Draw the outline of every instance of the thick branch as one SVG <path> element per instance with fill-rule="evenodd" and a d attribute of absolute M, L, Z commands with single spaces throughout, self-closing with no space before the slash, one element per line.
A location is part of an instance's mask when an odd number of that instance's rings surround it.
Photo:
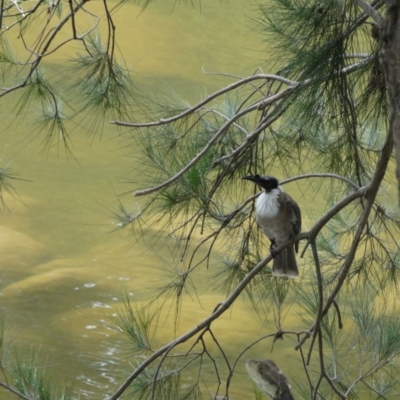
<path fill-rule="evenodd" d="M 369 216 L 373 206 L 380 186 L 385 174 L 393 148 L 393 139 L 389 132 L 384 145 L 375 172 L 373 179 L 369 185 L 359 190 L 359 191 L 367 189 L 365 196 L 367 200 L 356 231 L 354 235 L 351 247 L 347 255 L 338 278 L 336 285 L 328 297 L 322 312 L 322 316 L 325 316 L 328 311 L 329 310 L 346 279 L 349 271 L 353 263 L 359 243 L 360 239 L 368 221 Z M 317 234 L 323 226 L 320 222 L 321 218 L 314 226 L 310 232 Z M 309 337 L 311 335 L 307 335 L 296 345 L 295 349 L 299 349 Z M 339 203 L 327 212 L 323 218 L 329 214 L 331 214 L 333 210 Z M 315 326 L 315 322 L 310 329 L 310 333 L 314 332 Z M 349 196 L 339 202 L 341 203 L 347 200 Z"/>
<path fill-rule="evenodd" d="M 382 64 L 386 80 L 387 94 L 390 109 L 389 132 L 393 136 L 397 162 L 397 166 L 396 173 L 398 181 L 398 192 L 400 197 L 400 2 L 396 0 L 387 0 L 387 11 L 384 31 L 382 37 L 383 46 L 382 59 Z"/>
<path fill-rule="evenodd" d="M 374 176 L 369 186 L 366 196 L 367 201 L 359 223 L 359 225 L 353 239 L 352 245 L 339 275 L 337 284 L 328 298 L 323 311 L 323 316 L 327 313 L 340 289 L 343 285 L 354 259 L 361 236 L 368 221 L 369 216 L 373 206 L 379 189 L 387 168 L 393 148 L 393 141 L 392 136 L 389 132 L 375 171 Z"/>

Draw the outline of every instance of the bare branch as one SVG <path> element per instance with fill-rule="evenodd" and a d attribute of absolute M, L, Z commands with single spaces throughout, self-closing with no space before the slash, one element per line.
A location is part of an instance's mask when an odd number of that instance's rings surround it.
<path fill-rule="evenodd" d="M 280 182 L 280 184 L 284 184 L 302 179 L 306 179 L 315 177 L 320 178 L 331 178 L 341 180 L 346 183 L 354 189 L 356 190 L 360 189 L 360 187 L 349 179 L 343 176 L 337 174 L 329 173 L 306 173 L 308 174 L 298 175 L 284 180 Z"/>
<path fill-rule="evenodd" d="M 247 147 L 252 143 L 253 143 L 257 136 L 280 117 L 283 114 L 284 110 L 283 108 L 281 111 L 277 113 L 272 115 L 271 117 L 267 118 L 258 125 L 256 129 L 254 129 L 252 133 L 248 134 L 246 138 L 243 143 L 230 153 L 212 162 L 212 165 L 216 165 L 221 162 L 228 159 L 233 158 L 237 156 Z"/>
<path fill-rule="evenodd" d="M 338 326 L 340 330 L 341 328 L 342 330 L 343 326 L 340 310 L 339 306 L 336 300 L 335 301 L 334 299 L 333 304 L 337 313 L 338 319 Z"/>
<path fill-rule="evenodd" d="M 313 348 L 314 343 L 317 336 L 321 336 L 320 325 L 322 319 L 323 297 L 323 281 L 321 272 L 321 268 L 318 255 L 318 251 L 316 245 L 315 238 L 311 238 L 310 240 L 313 256 L 316 274 L 317 276 L 318 298 L 318 309 L 314 326 L 314 334 L 310 346 L 306 363 L 307 367 L 309 365 Z M 320 349 L 320 357 L 324 355 L 321 354 L 322 349 Z"/>
<path fill-rule="evenodd" d="M 358 377 L 347 389 L 345 394 L 346 398 L 357 384 L 359 382 L 372 375 L 377 372 L 381 367 L 382 369 L 382 365 L 385 365 L 389 363 L 389 360 L 385 359 L 380 359 L 380 360 L 370 367 L 370 369 Z"/>
<path fill-rule="evenodd" d="M 218 115 L 224 119 L 228 121 L 230 118 L 218 111 L 213 109 L 205 109 L 209 112 Z M 233 126 L 239 129 L 246 137 L 250 135 L 249 134 L 246 130 L 246 129 L 241 126 L 241 125 L 237 123 L 233 123 Z"/>
<path fill-rule="evenodd" d="M 383 23 L 383 19 L 381 15 L 375 10 L 375 8 L 370 5 L 367 1 L 363 0 L 353 0 L 366 14 L 372 18 L 379 27 L 382 27 Z"/>
<path fill-rule="evenodd" d="M 334 392 L 342 399 L 347 399 L 347 395 L 342 393 L 334 384 L 332 380 L 328 375 L 325 368 L 324 358 L 323 343 L 321 328 L 319 327 L 318 335 L 319 347 L 320 368 L 321 372 L 321 377 L 324 377 Z M 317 397 L 317 390 L 316 390 L 314 396 L 315 400 Z"/>
<path fill-rule="evenodd" d="M 8 391 L 21 399 L 26 400 L 32 400 L 32 398 L 30 397 L 28 397 L 14 389 L 8 385 L 0 381 L 0 386 L 2 387 Z"/>
<path fill-rule="evenodd" d="M 120 121 L 110 121 L 110 123 L 122 126 L 133 127 L 147 127 L 158 126 L 168 124 L 174 122 L 187 116 L 198 110 L 206 104 L 225 93 L 244 85 L 255 80 L 259 80 L 274 79 L 276 75 L 268 75 L 255 75 L 242 79 L 239 81 L 225 87 L 209 96 L 204 100 L 198 103 L 194 106 L 177 115 L 170 118 L 165 119 L 161 119 L 158 121 L 146 123 L 132 123 Z M 293 85 L 292 81 L 286 80 L 288 85 Z M 249 111 L 253 110 L 252 106 Z"/>
<path fill-rule="evenodd" d="M 10 0 L 11 2 L 22 16 L 23 17 L 27 16 L 26 15 L 24 11 L 20 6 L 17 0 Z"/>

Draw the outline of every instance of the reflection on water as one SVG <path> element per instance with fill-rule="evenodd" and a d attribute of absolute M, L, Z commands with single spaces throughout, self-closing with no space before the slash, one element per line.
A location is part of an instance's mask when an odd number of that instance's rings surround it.
<path fill-rule="evenodd" d="M 120 355 L 116 348 L 108 347 L 103 345 L 98 349 L 99 354 L 84 357 L 80 361 L 86 364 L 88 371 L 92 371 L 92 374 L 88 373 L 76 376 L 76 380 L 77 382 L 75 386 L 79 387 L 79 395 L 83 398 L 93 399 L 94 398 L 99 398 L 99 393 L 105 394 L 112 388 L 117 386 L 121 378 L 121 374 L 123 371 L 121 369 Z M 98 355 L 101 354 L 103 359 L 107 361 L 98 361 Z"/>
<path fill-rule="evenodd" d="M 118 183 L 128 173 L 131 180 L 140 176 L 140 167 L 129 159 L 114 127 L 107 125 L 101 141 L 86 137 L 78 128 L 73 132 L 74 154 L 79 163 L 58 155 L 56 149 L 50 151 L 47 157 L 41 155 L 41 139 L 30 137 L 34 109 L 19 126 L 10 125 L 14 117 L 14 105 L 10 96 L 1 103 L 3 129 L 0 134 L 0 151 L 2 163 L 12 161 L 11 168 L 28 182 L 16 181 L 15 185 L 22 201 L 6 197 L 10 211 L 0 215 L 0 268 L 1 305 L 6 311 L 10 337 L 15 336 L 15 343 L 22 347 L 39 346 L 42 361 L 60 382 L 75 380 L 74 386 L 79 392 L 79 398 L 98 399 L 120 384 L 132 366 L 126 352 L 127 346 L 121 335 L 110 327 L 110 319 L 121 307 L 126 294 L 133 300 L 141 299 L 141 293 L 149 292 L 162 285 L 159 279 L 166 279 L 161 270 L 171 268 L 170 243 L 158 241 L 156 254 L 152 241 L 157 232 L 147 231 L 148 244 L 135 245 L 135 239 L 128 236 L 126 231 L 113 231 L 115 222 L 105 209 L 113 210 L 118 207 L 114 191 L 125 193 L 131 186 Z M 134 66 L 136 82 L 145 91 L 167 84 L 191 102 L 226 83 L 226 78 L 209 77 L 202 74 L 201 69 L 245 75 L 252 73 L 265 54 L 256 52 L 257 42 L 251 34 L 247 17 L 252 17 L 253 6 L 240 0 L 219 3 L 211 0 L 201 0 L 202 11 L 179 5 L 171 14 L 172 2 L 157 1 L 135 20 L 139 9 L 126 4 L 116 15 L 120 47 L 128 65 Z M 236 305 L 234 310 L 215 324 L 216 333 L 232 344 L 232 348 L 245 347 L 249 340 L 257 337 L 263 329 L 248 303 Z M 183 332 L 207 316 L 224 297 L 220 294 L 211 292 L 199 303 L 183 304 L 178 334 Z M 158 346 L 175 337 L 174 323 L 165 323 L 157 340 Z M 246 378 L 246 383 L 235 384 L 239 398 L 253 387 Z M 124 203 L 130 203 L 137 208 L 136 200 L 129 195 L 123 198 Z M 293 344 L 286 340 L 281 346 L 283 354 Z M 243 366 L 239 366 L 238 375 L 247 376 Z M 55 69 L 62 61 L 53 59 L 51 64 Z M 0 399 L 9 399 L 8 395 L 0 392 Z M 203 291 L 207 284 L 205 272 L 203 279 Z M 170 321 L 171 317 L 166 313 L 163 318 Z M 253 355 L 260 351 L 260 345 Z"/>

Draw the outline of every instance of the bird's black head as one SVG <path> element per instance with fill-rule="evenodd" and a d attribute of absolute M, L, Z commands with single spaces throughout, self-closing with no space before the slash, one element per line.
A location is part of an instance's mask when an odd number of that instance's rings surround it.
<path fill-rule="evenodd" d="M 241 179 L 244 179 L 249 180 L 255 183 L 261 187 L 267 192 L 269 192 L 273 189 L 278 187 L 278 181 L 276 178 L 269 176 L 265 176 L 263 177 L 257 174 L 257 175 L 246 176 Z"/>

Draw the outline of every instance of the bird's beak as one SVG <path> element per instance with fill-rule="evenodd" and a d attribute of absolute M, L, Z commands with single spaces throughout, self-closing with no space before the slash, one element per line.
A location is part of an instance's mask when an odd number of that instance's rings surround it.
<path fill-rule="evenodd" d="M 264 177 L 260 176 L 257 174 L 258 175 L 250 176 L 246 176 L 241 179 L 243 179 L 251 181 L 258 185 L 260 187 L 267 190 L 269 188 L 270 180 L 268 177 Z"/>
<path fill-rule="evenodd" d="M 242 177 L 242 179 L 247 180 L 249 180 L 255 182 L 254 178 L 255 180 L 255 177 L 253 176 L 246 176 Z"/>
<path fill-rule="evenodd" d="M 242 179 L 251 181 L 259 185 L 263 185 L 261 184 L 266 181 L 266 179 L 257 175 L 253 176 L 252 175 L 248 176 L 242 177 Z"/>

